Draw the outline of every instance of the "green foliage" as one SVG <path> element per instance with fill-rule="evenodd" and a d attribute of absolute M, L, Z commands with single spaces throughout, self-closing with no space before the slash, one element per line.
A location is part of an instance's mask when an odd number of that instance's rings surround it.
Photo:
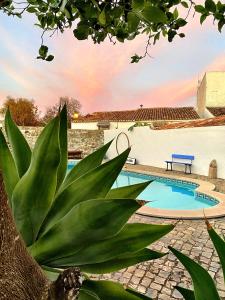
<path fill-rule="evenodd" d="M 176 288 L 181 294 L 184 298 L 186 300 L 195 300 L 194 292 L 191 290 L 178 286 Z"/>
<path fill-rule="evenodd" d="M 111 189 L 128 156 L 130 148 L 117 157 L 105 163 L 102 161 L 111 143 L 110 142 L 77 164 L 70 172 L 66 173 L 67 163 L 67 113 L 65 105 L 57 116 L 46 125 L 37 140 L 32 155 L 24 138 L 10 116 L 9 111 L 6 115 L 6 125 L 8 138 L 13 154 L 10 151 L 2 132 L 0 132 L 0 167 L 2 171 L 9 199 L 12 203 L 12 210 L 17 227 L 27 246 L 30 253 L 42 267 L 52 281 L 62 269 L 78 266 L 82 272 L 97 273 L 113 272 L 137 263 L 162 257 L 164 253 L 157 252 L 147 248 L 152 243 L 156 241 L 173 229 L 174 225 L 132 224 L 127 223 L 130 218 L 140 207 L 139 201 L 134 200 L 150 182 L 135 185 L 116 189 Z M 126 290 L 119 284 L 108 282 L 93 282 L 87 279 L 82 287 L 79 299 L 147 299 L 147 297 L 130 290 Z M 20 157 L 23 150 L 27 157 Z M 20 178 L 18 172 L 17 167 L 20 173 Z"/>
<path fill-rule="evenodd" d="M 160 258 L 166 254 L 154 251 L 147 247 L 171 231 L 175 225 L 160 225 L 136 223 L 127 223 L 131 216 L 139 209 L 140 205 L 135 199 L 145 188 L 150 182 L 112 189 L 113 184 L 120 172 L 129 154 L 129 148 L 117 157 L 107 162 L 102 162 L 107 151 L 111 144 L 110 142 L 78 163 L 71 171 L 67 173 L 67 113 L 65 105 L 57 116 L 47 124 L 38 138 L 32 153 L 24 138 L 8 112 L 5 121 L 8 140 L 13 153 L 12 155 L 3 134 L 0 130 L 0 164 L 7 193 L 16 224 L 27 246 L 30 253 L 42 267 L 51 280 L 55 279 L 61 270 L 71 267 L 79 267 L 82 272 L 97 274 L 102 274 L 116 271 L 144 261 Z M 220 298 L 214 282 L 208 272 L 196 262 L 174 248 L 168 247 L 190 273 L 193 283 L 193 291 L 182 287 L 176 287 L 185 299 L 192 300 L 219 300 Z M 130 289 L 124 289 L 120 284 L 107 281 L 93 281 L 85 279 L 79 295 L 79 300 L 112 299 L 128 299 L 132 300 L 151 299 Z M 218 254 L 225 278 L 225 242 L 206 220 L 208 232 Z M 21 157 L 22 153 L 26 153 L 26 157 Z"/>
<path fill-rule="evenodd" d="M 65 177 L 67 170 L 68 153 L 67 138 L 67 111 L 66 106 L 65 104 L 60 113 L 60 118 L 59 133 L 60 153 L 60 162 L 58 167 L 57 182 L 57 190 L 59 186 L 60 187 Z"/>
<path fill-rule="evenodd" d="M 5 122 L 5 129 L 7 136 L 8 139 L 12 147 L 12 152 L 16 165 L 20 178 L 24 175 L 28 168 L 30 164 L 31 158 L 31 150 L 25 138 L 12 119 L 9 109 L 8 109 L 6 113 Z"/>
<path fill-rule="evenodd" d="M 136 199 L 141 192 L 148 186 L 151 181 L 147 181 L 145 182 L 128 186 L 111 189 L 106 196 L 106 198 L 132 198 Z"/>
<path fill-rule="evenodd" d="M 184 266 L 191 276 L 193 283 L 194 286 L 194 290 L 195 300 L 220 300 L 220 298 L 214 282 L 210 275 L 209 274 L 204 268 L 194 261 L 182 253 L 175 249 L 171 247 L 168 247 Z"/>
<path fill-rule="evenodd" d="M 14 190 L 12 197 L 12 207 L 14 216 L 17 226 L 27 245 L 31 245 L 36 239 L 40 228 L 52 204 L 56 189 L 57 183 L 57 173 L 60 160 L 59 135 L 59 118 L 57 117 L 50 122 L 44 129 L 38 138 L 33 151 L 30 167 L 23 177 L 19 181 Z M 32 200 L 32 206 L 30 205 Z"/>
<path fill-rule="evenodd" d="M 90 295 L 95 298 L 92 299 L 102 299 L 117 300 L 121 300 L 125 299 L 128 300 L 132 300 L 151 299 L 146 297 L 144 298 L 137 293 L 134 294 L 134 293 L 129 290 L 125 290 L 122 285 L 112 282 L 106 281 L 100 280 L 102 281 L 96 281 L 86 280 L 83 285 L 82 288 L 83 293 L 86 294 Z M 79 296 L 78 300 L 86 300 L 86 298 L 80 298 Z"/>
<path fill-rule="evenodd" d="M 3 176 L 4 183 L 7 195 L 11 204 L 11 199 L 13 191 L 15 187 L 19 180 L 19 176 L 14 159 L 8 147 L 7 143 L 3 134 L 1 130 L 0 131 L 0 168 L 2 172 Z"/>
<path fill-rule="evenodd" d="M 207 227 L 209 235 L 213 243 L 219 257 L 223 272 L 224 279 L 225 281 L 225 243 L 224 239 L 220 237 L 208 222 L 207 223 Z"/>
<path fill-rule="evenodd" d="M 176 37 L 184 37 L 184 33 L 180 32 L 181 28 L 187 24 L 188 17 L 194 10 L 200 14 L 200 21 L 202 24 L 207 17 L 212 16 L 217 24 L 219 32 L 221 31 L 225 23 L 225 5 L 221 1 L 207 0 L 201 5 L 197 4 L 193 1 L 173 0 L 150 1 L 146 0 L 112 1 L 107 2 L 95 0 L 63 1 L 51 0 L 47 1 L 37 0 L 27 0 L 27 7 L 24 2 L 15 6 L 13 1 L 3 0 L 0 5 L 0 9 L 8 15 L 14 15 L 21 18 L 23 14 L 27 12 L 34 15 L 35 24 L 43 30 L 42 42 L 39 53 L 38 59 L 49 61 L 53 60 L 54 56 L 48 53 L 48 47 L 43 44 L 43 36 L 47 31 L 52 35 L 56 32 L 63 32 L 68 28 L 72 28 L 75 38 L 79 40 L 85 40 L 91 38 L 94 43 L 101 43 L 108 37 L 114 44 L 116 40 L 120 42 L 133 39 L 138 35 L 145 34 L 149 37 L 147 48 L 151 44 L 155 44 L 160 38 L 166 37 L 170 43 Z M 147 52 L 143 55 L 134 55 L 131 59 L 131 63 L 136 63 L 146 56 Z M 180 18 L 180 9 L 186 10 L 187 18 Z"/>

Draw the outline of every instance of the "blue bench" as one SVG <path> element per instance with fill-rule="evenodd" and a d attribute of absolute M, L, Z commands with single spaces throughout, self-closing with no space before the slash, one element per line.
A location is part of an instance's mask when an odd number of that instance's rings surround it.
<path fill-rule="evenodd" d="M 172 160 L 168 161 L 165 161 L 167 165 L 166 171 L 172 171 L 173 169 L 173 164 L 181 164 L 185 166 L 185 173 L 187 174 L 191 174 L 192 161 L 194 160 L 194 156 L 192 155 L 186 155 L 176 154 L 172 154 Z M 189 169 L 189 172 L 186 171 Z M 169 167 L 170 165 L 170 169 Z"/>

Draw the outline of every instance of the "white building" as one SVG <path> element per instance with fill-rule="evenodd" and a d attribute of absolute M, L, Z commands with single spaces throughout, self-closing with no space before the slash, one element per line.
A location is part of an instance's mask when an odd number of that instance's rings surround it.
<path fill-rule="evenodd" d="M 123 129 L 128 128 L 138 122 L 146 122 L 152 124 L 153 126 L 158 124 L 192 120 L 204 119 L 222 116 L 225 115 L 225 72 L 206 72 L 197 89 L 197 96 L 196 107 L 176 107 L 170 108 L 166 107 L 158 108 L 140 108 L 135 110 L 117 111 L 94 112 L 94 113 L 79 117 L 72 122 L 72 129 L 87 129 L 91 130 L 102 129 Z"/>
<path fill-rule="evenodd" d="M 138 122 L 146 122 L 151 124 L 156 125 L 160 123 L 175 122 L 182 121 L 195 120 L 200 118 L 196 111 L 193 107 L 164 107 L 160 108 L 140 108 L 135 110 L 119 111 L 97 112 L 83 116 L 80 116 L 72 122 L 72 129 L 87 129 L 91 130 L 102 129 L 119 129 L 128 128 Z"/>
<path fill-rule="evenodd" d="M 225 115 L 225 72 L 216 71 L 212 72 L 207 72 L 204 76 L 198 87 L 197 94 L 197 111 L 201 118 L 207 118 L 212 118 L 210 117 Z"/>

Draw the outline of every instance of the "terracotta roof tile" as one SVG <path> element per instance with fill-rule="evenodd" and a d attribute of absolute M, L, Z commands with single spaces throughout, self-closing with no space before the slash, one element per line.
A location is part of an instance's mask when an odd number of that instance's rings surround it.
<path fill-rule="evenodd" d="M 208 111 L 209 111 L 215 116 L 220 116 L 225 115 L 225 106 L 221 107 L 207 107 Z"/>
<path fill-rule="evenodd" d="M 93 114 L 89 114 L 85 116 L 81 116 L 77 119 L 73 121 L 77 122 L 91 122 L 103 120 L 114 121 L 139 121 L 162 120 L 186 120 L 199 119 L 199 116 L 193 107 L 162 107 L 160 108 L 143 108 L 135 110 L 119 111 L 94 112 Z"/>
<path fill-rule="evenodd" d="M 169 129 L 188 128 L 200 127 L 217 126 L 224 126 L 225 124 L 225 115 L 223 116 L 222 116 L 206 119 L 192 121 L 186 122 L 176 122 L 160 126 L 154 129 L 160 130 Z"/>

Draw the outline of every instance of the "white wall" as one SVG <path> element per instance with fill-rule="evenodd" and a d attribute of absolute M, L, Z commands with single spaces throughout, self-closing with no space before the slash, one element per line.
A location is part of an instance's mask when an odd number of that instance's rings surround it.
<path fill-rule="evenodd" d="M 152 130 L 148 127 L 136 127 L 130 132 L 127 130 L 122 130 L 128 135 L 131 146 L 131 152 L 129 156 L 136 158 L 138 164 L 148 165 L 163 168 L 165 168 L 165 160 L 171 159 L 171 154 L 174 153 L 179 154 L 194 155 L 195 157 L 192 168 L 192 172 L 203 175 L 208 175 L 208 170 L 211 160 L 216 159 L 218 167 L 218 177 L 225 178 L 225 126 L 218 126 L 216 127 L 207 127 L 191 128 L 162 130 Z M 114 138 L 122 131 L 120 130 L 104 130 L 104 141 L 105 143 Z M 118 139 L 118 144 L 119 152 L 127 147 L 127 141 L 125 135 L 121 135 Z M 116 154 L 115 140 L 107 153 L 107 158 L 113 158 Z M 174 168 L 184 170 L 183 166 L 176 165 Z"/>
<path fill-rule="evenodd" d="M 83 122 L 79 123 L 72 123 L 71 125 L 71 129 L 83 129 L 92 130 L 96 130 L 98 129 L 97 124 L 97 122 Z"/>
<path fill-rule="evenodd" d="M 71 125 L 71 129 L 83 129 L 94 130 L 98 129 L 97 122 L 83 122 L 79 123 L 72 123 Z M 134 122 L 110 122 L 110 129 L 115 129 L 120 128 L 118 129 L 128 128 L 136 123 Z"/>

